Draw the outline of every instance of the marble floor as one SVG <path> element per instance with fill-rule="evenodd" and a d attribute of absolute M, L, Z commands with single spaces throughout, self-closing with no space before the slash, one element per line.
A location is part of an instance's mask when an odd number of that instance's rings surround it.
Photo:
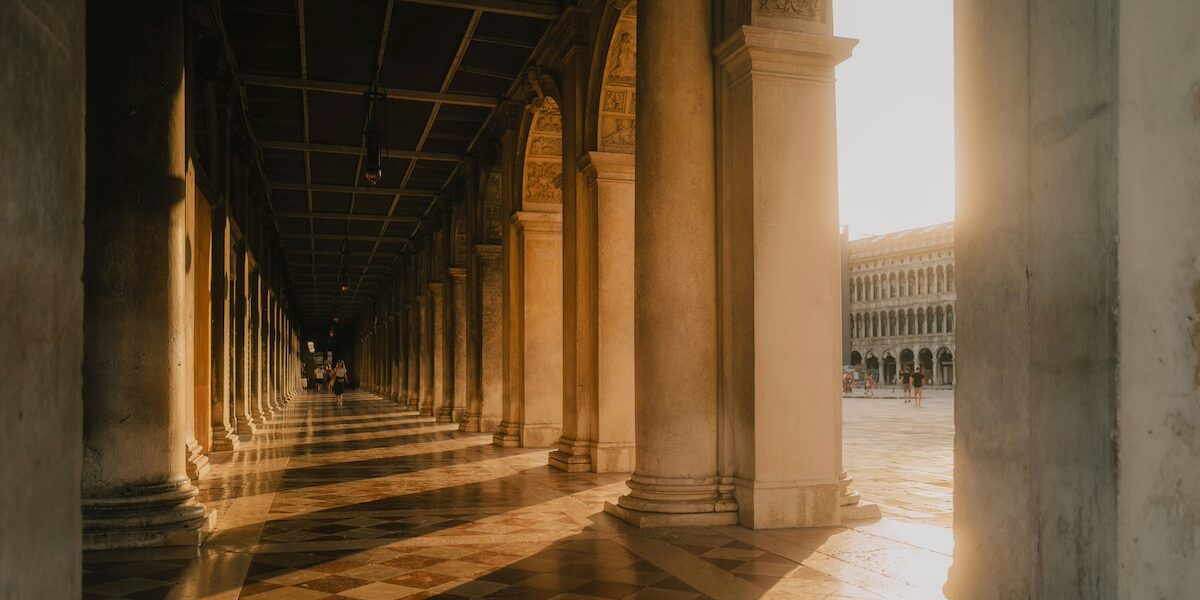
<path fill-rule="evenodd" d="M 858 408 L 847 408 L 847 460 L 864 490 L 905 489 L 882 502 L 885 519 L 842 527 L 754 532 L 737 527 L 636 530 L 602 512 L 602 505 L 625 492 L 624 475 L 565 474 L 546 467 L 546 451 L 492 447 L 490 434 L 463 434 L 362 392 L 350 392 L 343 408 L 335 408 L 329 395 L 301 394 L 257 439 L 233 452 L 215 455 L 211 474 L 200 482 L 201 500 L 217 515 L 216 530 L 198 554 L 189 549 L 99 552 L 84 555 L 84 598 L 249 598 L 259 600 L 444 598 L 733 600 L 766 598 L 917 599 L 943 598 L 940 589 L 950 562 L 951 536 L 930 504 L 913 501 L 923 490 L 865 480 L 879 475 L 871 457 L 888 457 L 886 464 L 906 466 L 856 429 Z M 865 412 L 886 406 L 862 405 Z"/>

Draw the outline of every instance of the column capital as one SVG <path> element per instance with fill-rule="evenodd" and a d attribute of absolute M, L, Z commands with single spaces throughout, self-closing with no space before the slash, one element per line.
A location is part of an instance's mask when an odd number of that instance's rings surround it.
<path fill-rule="evenodd" d="M 447 273 L 452 280 L 458 281 L 465 280 L 466 276 L 466 269 L 459 267 L 453 267 L 448 269 L 447 268 Z"/>
<path fill-rule="evenodd" d="M 524 211 L 519 211 L 513 214 L 511 221 L 519 231 L 535 233 L 562 233 L 562 215 L 558 212 Z"/>
<path fill-rule="evenodd" d="M 624 182 L 633 183 L 635 179 L 635 158 L 634 154 L 593 151 L 585 154 L 578 161 L 580 171 L 585 175 L 589 187 L 595 187 L 599 181 L 610 182 Z"/>
<path fill-rule="evenodd" d="M 474 247 L 475 252 L 481 259 L 488 260 L 496 260 L 501 256 L 502 250 L 502 246 L 498 244 L 476 244 Z"/>
<path fill-rule="evenodd" d="M 760 73 L 798 77 L 833 83 L 833 67 L 849 58 L 858 41 L 829 35 L 793 31 L 749 25 L 744 25 L 736 30 L 714 49 L 715 56 L 726 72 L 739 79 L 753 73 Z"/>

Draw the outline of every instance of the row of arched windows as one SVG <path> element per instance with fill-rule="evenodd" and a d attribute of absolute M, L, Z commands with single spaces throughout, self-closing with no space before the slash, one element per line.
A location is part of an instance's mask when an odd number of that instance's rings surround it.
<path fill-rule="evenodd" d="M 954 265 L 947 265 L 906 271 L 856 277 L 850 283 L 852 299 L 859 302 L 893 298 L 916 296 L 954 291 Z"/>
<path fill-rule="evenodd" d="M 851 316 L 850 327 L 852 338 L 869 338 L 942 333 L 952 333 L 954 329 L 954 306 L 931 307 L 855 314 Z"/>

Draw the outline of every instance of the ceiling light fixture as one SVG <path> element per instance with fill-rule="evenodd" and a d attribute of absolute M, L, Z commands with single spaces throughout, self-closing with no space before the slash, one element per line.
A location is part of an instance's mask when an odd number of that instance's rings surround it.
<path fill-rule="evenodd" d="M 387 127 L 381 129 L 379 125 L 378 113 L 382 109 L 384 113 L 385 126 L 387 109 L 386 104 L 386 95 L 379 93 L 373 88 L 364 94 L 367 100 L 367 111 L 368 117 L 367 126 L 364 132 L 366 147 L 366 155 L 363 165 L 363 176 L 369 184 L 376 185 L 382 181 L 383 175 L 383 143 Z"/>

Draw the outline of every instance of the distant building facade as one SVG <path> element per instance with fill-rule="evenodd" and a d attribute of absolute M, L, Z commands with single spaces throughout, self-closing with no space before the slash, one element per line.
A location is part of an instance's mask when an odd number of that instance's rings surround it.
<path fill-rule="evenodd" d="M 849 330 L 850 346 L 848 364 L 873 372 L 880 381 L 891 383 L 902 368 L 920 366 L 930 376 L 932 385 L 953 385 L 955 378 L 955 277 L 954 226 L 953 222 L 850 241 L 848 246 L 845 283 L 850 294 L 844 321 Z"/>

